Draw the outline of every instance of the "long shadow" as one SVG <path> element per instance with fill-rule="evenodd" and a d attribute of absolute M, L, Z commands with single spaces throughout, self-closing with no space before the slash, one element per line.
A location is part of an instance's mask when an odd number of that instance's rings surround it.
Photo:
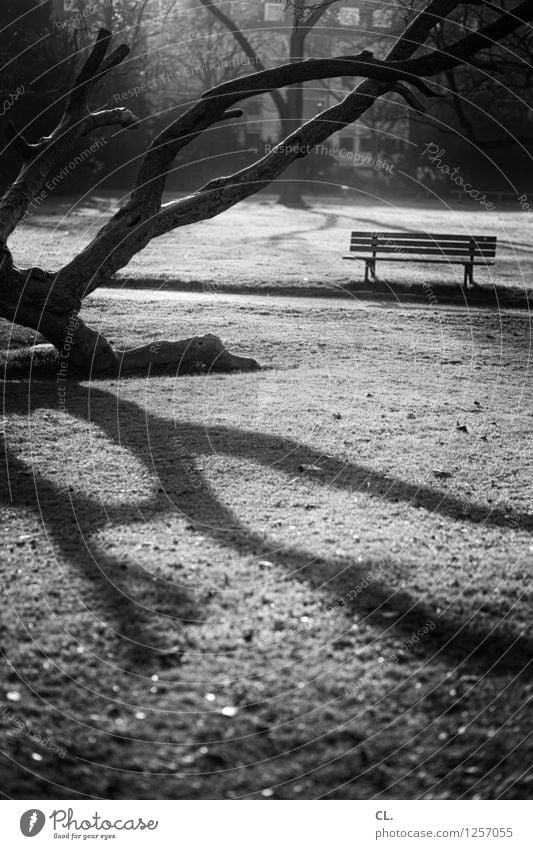
<path fill-rule="evenodd" d="M 309 227 L 305 228 L 294 230 L 268 236 L 255 238 L 251 242 L 257 242 L 266 241 L 275 243 L 284 241 L 300 235 L 304 235 L 308 236 L 310 231 Z M 329 229 L 334 226 L 334 222 L 332 220 L 332 216 L 325 213 L 320 213 L 326 220 L 318 227 L 312 230 L 313 233 L 317 233 Z"/>
<path fill-rule="evenodd" d="M 93 534 L 109 523 L 109 510 L 96 500 L 57 486 L 28 464 L 10 452 L 5 457 L 6 475 L 0 478 L 0 501 L 28 509 L 39 514 L 57 557 L 57 565 L 61 570 L 61 563 L 75 564 L 86 580 L 94 584 L 93 594 L 98 600 L 98 613 L 92 610 L 96 618 L 103 620 L 114 635 L 122 653 L 123 666 L 141 674 L 146 670 L 153 671 L 154 657 L 168 659 L 167 646 L 160 642 L 157 620 L 159 616 L 172 618 L 175 630 L 175 643 L 184 642 L 185 623 L 200 622 L 203 617 L 194 599 L 188 590 L 178 585 L 170 585 L 153 574 L 148 574 L 128 558 L 114 557 L 92 539 Z M 58 576 L 58 582 L 70 584 L 68 571 Z M 78 592 L 72 603 L 82 608 L 85 603 Z M 75 458 L 69 458 L 73 475 L 71 482 L 75 483 Z M 131 508 L 125 511 L 125 516 L 132 519 Z M 148 610 L 146 603 L 148 594 L 151 602 Z M 117 521 L 121 514 L 117 510 Z"/>
<path fill-rule="evenodd" d="M 364 264 L 347 263 L 346 276 L 337 283 L 314 284 L 310 285 L 276 284 L 259 285 L 254 284 L 222 282 L 217 287 L 217 292 L 223 294 L 265 297 L 270 296 L 308 299 L 351 300 L 356 296 L 357 300 L 390 304 L 396 307 L 404 303 L 417 303 L 434 310 L 435 306 L 429 299 L 429 295 L 434 295 L 440 307 L 446 305 L 461 306 L 466 310 L 478 306 L 491 308 L 498 312 L 502 307 L 530 311 L 533 298 L 533 288 L 524 289 L 495 283 L 489 285 L 482 283 L 469 290 L 466 296 L 460 284 L 451 280 L 429 278 L 425 284 L 394 279 L 393 273 L 376 282 L 363 283 Z M 205 293 L 205 281 L 164 280 L 156 277 L 140 277 L 134 278 L 116 277 L 107 282 L 106 288 L 128 290 L 165 290 L 170 292 Z"/>
<path fill-rule="evenodd" d="M 133 526 L 175 509 L 223 545 L 249 556 L 268 556 L 272 551 L 262 535 L 246 529 L 230 509 L 222 504 L 206 484 L 199 488 L 188 485 L 190 475 L 172 446 L 180 444 L 179 454 L 195 455 L 216 452 L 276 467 L 290 476 L 312 474 L 299 471 L 299 466 L 321 464 L 323 485 L 343 491 L 362 491 L 378 499 L 409 504 L 472 524 L 511 527 L 503 509 L 492 510 L 457 498 L 433 487 L 420 487 L 360 465 L 348 464 L 292 440 L 258 432 L 223 426 L 209 428 L 186 422 L 176 424 L 101 388 L 69 384 L 68 413 L 80 420 L 96 424 L 112 442 L 128 450 L 158 478 L 159 486 L 152 496 L 133 504 L 101 506 L 88 497 L 65 493 L 44 479 L 36 478 L 36 486 L 30 486 L 19 473 L 28 469 L 19 461 L 9 460 L 14 502 L 40 509 L 44 523 L 61 551 L 70 556 L 61 505 L 67 503 L 86 550 L 76 563 L 100 583 L 102 593 L 113 592 L 122 563 L 90 545 L 91 534 L 103 523 Z M 342 607 L 344 617 L 363 613 L 380 625 L 391 627 L 390 612 L 394 611 L 394 630 L 408 638 L 431 618 L 438 627 L 419 644 L 417 651 L 450 664 L 466 666 L 480 675 L 525 672 L 533 654 L 533 639 L 514 632 L 511 626 L 494 631 L 476 618 L 466 621 L 453 614 L 439 617 L 429 604 L 423 603 L 406 590 L 395 588 L 383 577 Z M 273 545 L 276 561 L 325 595 L 325 602 L 345 597 L 366 574 L 387 571 L 372 559 L 355 565 L 349 558 L 317 558 L 309 551 L 293 546 L 280 551 Z M 5 412 L 26 414 L 39 408 L 54 409 L 49 386 L 33 387 L 29 405 L 26 386 L 11 384 Z M 120 626 L 144 634 L 150 640 L 151 621 L 139 622 L 137 608 L 120 587 L 113 601 Z M 513 515 L 513 526 L 532 531 L 533 515 Z M 163 601 L 168 607 L 171 585 L 162 583 Z M 176 605 L 183 604 L 183 590 L 174 589 Z M 73 473 L 76 468 L 69 457 Z"/>
<path fill-rule="evenodd" d="M 413 228 L 394 224 L 392 226 L 390 220 L 384 222 L 375 220 L 374 218 L 370 218 L 359 215 L 349 215 L 345 213 L 340 213 L 338 217 L 336 213 L 330 213 L 330 215 L 335 215 L 339 219 L 345 219 L 351 221 L 368 224 L 372 226 L 373 230 L 381 232 L 386 231 L 399 232 L 397 231 L 412 232 Z M 309 211 L 315 214 L 328 214 L 320 210 L 315 210 L 313 209 Z"/>

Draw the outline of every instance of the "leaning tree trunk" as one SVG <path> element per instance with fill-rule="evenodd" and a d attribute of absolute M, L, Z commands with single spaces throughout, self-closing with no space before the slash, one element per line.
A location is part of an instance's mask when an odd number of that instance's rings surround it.
<path fill-rule="evenodd" d="M 63 379 L 85 375 L 115 376 L 121 373 L 174 364 L 178 370 L 187 371 L 203 365 L 215 371 L 254 370 L 260 367 L 254 359 L 231 354 L 217 336 L 209 334 L 178 341 L 159 340 L 128 350 L 115 349 L 101 333 L 85 323 L 79 315 L 82 300 L 64 293 L 56 285 L 58 278 L 37 268 L 24 270 L 15 268 L 10 253 L 5 249 L 1 270 L 4 292 L 7 287 L 14 298 L 0 299 L 0 311 L 4 317 L 37 331 L 46 338 L 57 351 L 57 368 Z"/>
<path fill-rule="evenodd" d="M 243 76 L 205 93 L 197 102 L 156 137 L 144 157 L 131 195 L 82 251 L 61 269 L 51 273 L 36 267 L 18 269 L 6 244 L 41 189 L 57 159 L 69 153 L 74 142 L 96 129 L 114 125 L 134 130 L 137 119 L 127 109 L 117 108 L 91 112 L 88 99 L 97 81 L 124 60 L 129 50 L 123 44 L 108 54 L 112 34 L 102 29 L 69 94 L 62 120 L 50 135 L 31 145 L 10 123 L 7 128 L 8 139 L 24 161 L 20 173 L 0 201 L 0 316 L 40 332 L 55 348 L 61 370 L 105 375 L 169 364 L 188 367 L 197 363 L 219 370 L 258 368 L 255 360 L 230 354 L 219 339 L 209 334 L 180 341 L 157 340 L 130 351 L 116 350 L 101 333 L 85 324 L 79 314 L 85 296 L 107 282 L 153 239 L 177 228 L 212 218 L 273 182 L 292 164 L 308 154 L 313 148 L 360 117 L 380 97 L 390 91 L 400 94 L 412 109 L 424 110 L 413 88 L 427 97 L 436 94 L 421 77 L 438 75 L 464 62 L 533 19 L 533 0 L 524 0 L 509 12 L 490 7 L 496 20 L 439 50 L 412 57 L 436 24 L 460 5 L 459 0 L 431 0 L 404 31 L 383 62 L 374 58 L 371 53 L 297 62 Z M 214 124 L 243 114 L 232 107 L 244 99 L 289 86 L 299 86 L 306 81 L 352 75 L 364 80 L 340 102 L 295 129 L 266 155 L 237 173 L 213 180 L 191 195 L 165 206 L 161 203 L 166 180 L 176 154 Z"/>

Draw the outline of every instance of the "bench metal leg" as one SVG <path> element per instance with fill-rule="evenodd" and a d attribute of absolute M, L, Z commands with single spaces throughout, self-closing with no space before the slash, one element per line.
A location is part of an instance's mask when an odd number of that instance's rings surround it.
<path fill-rule="evenodd" d="M 375 260 L 365 260 L 365 273 L 364 282 L 366 283 L 370 282 L 369 272 L 373 282 L 377 281 L 375 269 L 375 264 L 376 266 Z"/>
<path fill-rule="evenodd" d="M 463 286 L 466 292 L 468 286 L 469 281 L 471 285 L 474 285 L 473 274 L 473 265 L 471 264 L 465 263 L 464 268 L 464 277 Z"/>

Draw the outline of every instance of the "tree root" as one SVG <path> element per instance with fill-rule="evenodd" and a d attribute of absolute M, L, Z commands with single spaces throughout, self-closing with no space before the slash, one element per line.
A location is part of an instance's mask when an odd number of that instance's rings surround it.
<path fill-rule="evenodd" d="M 137 348 L 124 351 L 116 351 L 118 368 L 121 373 L 168 365 L 176 366 L 178 372 L 199 369 L 203 366 L 209 370 L 226 372 L 233 371 L 246 371 L 259 370 L 260 366 L 255 359 L 231 354 L 225 347 L 220 338 L 211 334 L 178 341 L 159 340 Z"/>
<path fill-rule="evenodd" d="M 229 352 L 219 338 L 211 334 L 178 341 L 161 340 L 129 350 L 115 350 L 112 364 L 103 369 L 96 367 L 97 361 L 93 360 L 85 364 L 80 363 L 79 357 L 72 363 L 51 344 L 43 344 L 12 350 L 0 358 L 0 379 L 17 380 L 29 378 L 54 381 L 112 377 L 147 372 L 156 375 L 163 373 L 178 375 L 210 372 L 253 371 L 261 368 L 255 359 L 236 355 Z"/>

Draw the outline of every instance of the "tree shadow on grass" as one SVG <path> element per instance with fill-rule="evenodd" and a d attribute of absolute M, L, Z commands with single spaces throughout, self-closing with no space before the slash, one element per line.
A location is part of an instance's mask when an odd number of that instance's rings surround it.
<path fill-rule="evenodd" d="M 135 503 L 103 505 L 88 497 L 60 489 L 37 472 L 31 479 L 28 466 L 17 458 L 8 458 L 8 471 L 13 504 L 36 509 L 58 549 L 96 582 L 103 609 L 111 609 L 119 632 L 129 641 L 132 663 L 144 666 L 157 650 L 157 637 L 153 619 L 161 611 L 187 623 L 201 620 L 197 603 L 185 589 L 144 573 L 138 566 L 118 560 L 91 542 L 91 538 L 103 525 L 131 527 L 178 510 L 189 522 L 239 554 L 267 557 L 272 553 L 262 534 L 246 529 L 233 512 L 219 501 L 208 485 L 192 486 L 190 458 L 212 452 L 272 466 L 290 476 L 313 474 L 299 468 L 320 463 L 323 485 L 341 491 L 360 492 L 391 503 L 401 502 L 475 525 L 511 527 L 506 511 L 472 504 L 430 487 L 420 487 L 361 465 L 348 464 L 292 440 L 268 434 L 225 426 L 207 427 L 185 422 L 177 424 L 106 390 L 73 383 L 69 385 L 67 410 L 71 417 L 97 425 L 112 443 L 130 451 L 158 480 L 159 486 L 152 496 Z M 301 548 L 290 547 L 275 551 L 276 562 L 323 594 L 325 603 L 343 599 L 343 616 L 364 615 L 379 627 L 391 628 L 391 614 L 395 632 L 406 639 L 432 619 L 438 626 L 418 644 L 417 651 L 427 657 L 455 667 L 461 665 L 479 675 L 525 673 L 533 653 L 533 640 L 512 630 L 512 624 L 492 629 L 475 616 L 465 621 L 452 613 L 439 617 L 434 608 L 404 589 L 394 587 L 383 575 L 388 566 L 372 559 L 355 564 L 348 558 L 320 558 Z M 46 384 L 29 385 L 9 384 L 9 396 L 5 398 L 5 413 L 27 414 L 41 408 L 54 410 L 56 399 Z M 142 595 L 145 580 L 156 587 L 153 610 L 130 597 L 124 577 L 124 566 L 137 577 L 137 590 Z M 533 516 L 512 514 L 513 527 L 533 531 Z M 350 602 L 347 597 L 364 577 L 381 574 Z M 76 458 L 68 458 L 74 477 Z M 193 461 L 193 474 L 202 478 Z"/>
<path fill-rule="evenodd" d="M 6 477 L 2 476 L 0 483 L 0 502 L 10 502 L 16 507 L 29 509 L 40 516 L 47 536 L 56 555 L 56 566 L 62 570 L 61 562 L 75 565 L 86 580 L 93 583 L 91 596 L 98 598 L 98 610 L 88 608 L 80 592 L 76 592 L 74 603 L 81 611 L 88 610 L 96 619 L 104 621 L 120 645 L 124 666 L 140 673 L 153 672 L 154 658 L 169 658 L 168 646 L 161 642 L 157 625 L 159 616 L 171 618 L 175 629 L 175 643 L 180 643 L 186 623 L 201 621 L 202 615 L 189 591 L 178 585 L 170 585 L 144 570 L 129 558 L 115 557 L 92 539 L 93 534 L 109 522 L 110 516 L 105 506 L 93 499 L 72 492 L 70 488 L 59 488 L 30 465 L 10 453 L 6 458 Z M 56 579 L 72 591 L 69 574 L 62 571 Z M 75 484 L 75 459 L 72 464 L 73 480 Z M 125 517 L 131 518 L 131 508 L 125 511 Z M 116 520 L 121 521 L 121 511 L 116 511 Z"/>
<path fill-rule="evenodd" d="M 318 284 L 265 283 L 261 285 L 254 283 L 233 283 L 224 281 L 217 285 L 217 292 L 221 294 L 261 297 L 270 296 L 307 299 L 344 301 L 355 299 L 371 303 L 378 301 L 386 305 L 421 304 L 433 309 L 437 306 L 449 305 L 467 310 L 476 307 L 490 308 L 495 311 L 505 308 L 530 310 L 533 299 L 533 289 L 503 284 L 484 282 L 469 288 L 466 297 L 462 285 L 462 278 L 447 279 L 428 275 L 428 279 L 422 283 L 397 279 L 390 270 L 381 275 L 378 281 L 364 283 L 364 262 L 359 262 L 352 265 L 346 262 L 346 275 L 337 281 L 324 281 Z M 125 277 L 117 276 L 106 283 L 107 288 L 126 290 L 151 290 L 205 294 L 205 280 L 186 281 L 175 278 L 170 280 L 159 277 Z"/>

